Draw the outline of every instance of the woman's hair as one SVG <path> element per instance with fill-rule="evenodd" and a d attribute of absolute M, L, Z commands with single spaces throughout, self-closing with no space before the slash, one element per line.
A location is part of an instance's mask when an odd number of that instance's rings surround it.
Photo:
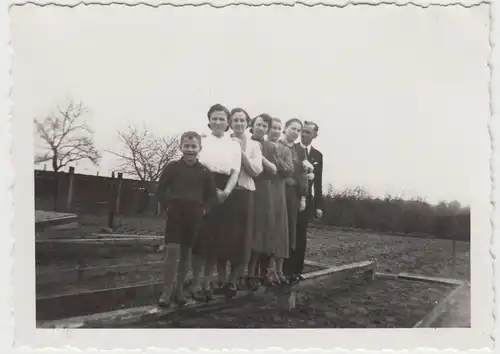
<path fill-rule="evenodd" d="M 282 123 L 281 119 L 276 117 L 273 117 L 272 116 L 270 125 L 271 127 L 273 122 L 277 122 L 281 124 L 282 124 Z"/>
<path fill-rule="evenodd" d="M 232 109 L 229 115 L 229 125 L 231 125 L 231 121 L 234 114 L 241 112 L 242 113 L 246 116 L 246 120 L 247 124 L 250 124 L 251 120 L 248 113 L 242 108 L 237 107 L 237 108 Z"/>
<path fill-rule="evenodd" d="M 229 129 L 230 113 L 228 109 L 224 106 L 218 103 L 211 106 L 207 113 L 208 120 L 210 121 L 212 113 L 217 112 L 223 112 L 227 115 L 226 116 L 228 123 L 228 128 L 227 126 L 226 131 Z M 208 125 L 209 128 L 211 128 L 210 123 Z"/>
<path fill-rule="evenodd" d="M 291 124 L 295 123 L 299 123 L 299 124 L 302 128 L 303 124 L 302 121 L 300 119 L 296 118 L 292 118 L 288 120 L 285 124 L 285 129 L 291 125 Z"/>
<path fill-rule="evenodd" d="M 258 118 L 261 118 L 268 126 L 268 131 L 271 127 L 272 119 L 272 117 L 266 113 L 263 113 L 253 118 L 250 123 L 250 128 L 249 132 L 253 134 L 253 127 Z"/>
<path fill-rule="evenodd" d="M 230 111 L 224 106 L 218 103 L 211 106 L 207 113 L 208 120 L 210 121 L 210 120 L 212 113 L 219 111 L 221 111 L 225 113 L 229 121 Z"/>

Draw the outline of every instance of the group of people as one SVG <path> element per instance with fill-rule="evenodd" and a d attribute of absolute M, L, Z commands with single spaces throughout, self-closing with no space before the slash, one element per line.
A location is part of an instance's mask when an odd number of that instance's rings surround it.
<path fill-rule="evenodd" d="M 216 103 L 207 112 L 210 135 L 204 136 L 192 131 L 182 134 L 180 141 L 181 158 L 168 164 L 161 175 L 158 186 L 159 201 L 166 212 L 164 288 L 159 300 L 159 306 L 166 307 L 173 303 L 181 306 L 187 303 L 186 292 L 197 301 L 211 301 L 216 291 L 232 297 L 237 294 L 237 282 L 246 274 L 245 285 L 252 290 L 262 285 L 269 286 L 299 281 L 302 277 L 306 247 L 308 221 L 313 217 L 322 218 L 322 180 L 323 158 L 321 153 L 310 144 L 318 134 L 319 127 L 316 123 L 293 118 L 285 122 L 264 113 L 252 119 L 243 108 L 235 108 L 230 111 L 222 105 Z M 188 289 L 184 290 L 184 283 L 191 268 L 193 276 Z"/>

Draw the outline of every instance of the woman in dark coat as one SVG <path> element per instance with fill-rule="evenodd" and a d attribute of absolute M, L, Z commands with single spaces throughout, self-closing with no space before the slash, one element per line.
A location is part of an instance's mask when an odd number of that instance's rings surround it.
<path fill-rule="evenodd" d="M 286 193 L 288 217 L 288 223 L 290 246 L 291 250 L 295 250 L 296 240 L 296 231 L 298 216 L 298 212 L 305 210 L 306 204 L 306 197 L 308 194 L 308 181 L 307 174 L 302 165 L 302 162 L 299 158 L 294 143 L 300 135 L 302 123 L 299 119 L 294 118 L 287 121 L 285 125 L 284 137 L 279 140 L 280 144 L 289 149 L 292 156 L 293 164 L 293 171 L 292 176 L 286 178 Z M 285 282 L 283 275 L 278 274 L 281 281 Z"/>
<path fill-rule="evenodd" d="M 271 180 L 276 173 L 277 155 L 275 144 L 269 141 L 265 140 L 265 136 L 268 132 L 271 125 L 271 117 L 267 114 L 263 113 L 253 119 L 250 125 L 252 135 L 252 139 L 259 143 L 262 153 L 263 172 L 254 179 L 255 185 L 254 202 L 253 227 L 251 241 L 251 246 L 252 250 L 251 259 L 248 265 L 248 274 L 247 285 L 250 289 L 254 289 L 260 285 L 260 281 L 257 277 L 257 267 L 259 259 L 265 256 L 270 257 L 273 253 L 273 245 L 272 240 L 274 228 L 274 201 L 272 193 L 272 184 Z"/>

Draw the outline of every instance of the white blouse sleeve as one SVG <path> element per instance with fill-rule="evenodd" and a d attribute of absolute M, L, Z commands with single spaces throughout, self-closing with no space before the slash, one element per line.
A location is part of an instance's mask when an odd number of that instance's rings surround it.
<path fill-rule="evenodd" d="M 241 147 L 239 143 L 235 141 L 231 140 L 231 144 L 230 144 L 229 148 L 232 153 L 232 163 L 231 170 L 236 170 L 239 174 L 241 170 L 242 159 L 241 154 Z"/>
<path fill-rule="evenodd" d="M 263 171 L 263 157 L 261 148 L 259 143 L 256 142 L 252 140 L 249 141 L 252 142 L 252 148 L 249 155 L 249 162 L 253 171 L 252 171 L 255 177 L 256 176 L 260 175 Z"/>

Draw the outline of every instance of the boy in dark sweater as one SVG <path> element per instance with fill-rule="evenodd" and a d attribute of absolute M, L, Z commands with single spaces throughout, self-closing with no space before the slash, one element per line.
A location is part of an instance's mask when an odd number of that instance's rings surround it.
<path fill-rule="evenodd" d="M 173 302 L 181 306 L 187 303 L 183 293 L 183 284 L 186 279 L 189 269 L 192 248 L 196 240 L 201 223 L 203 217 L 212 202 L 217 199 L 216 187 L 213 177 L 210 171 L 200 164 L 197 158 L 201 148 L 201 138 L 198 133 L 189 131 L 181 135 L 180 148 L 183 154 L 182 158 L 167 165 L 161 175 L 158 187 L 158 192 L 160 204 L 167 214 L 167 222 L 165 236 L 165 249 L 164 290 L 159 300 L 159 306 L 167 307 Z M 174 281 L 177 274 L 177 280 L 174 289 Z"/>

